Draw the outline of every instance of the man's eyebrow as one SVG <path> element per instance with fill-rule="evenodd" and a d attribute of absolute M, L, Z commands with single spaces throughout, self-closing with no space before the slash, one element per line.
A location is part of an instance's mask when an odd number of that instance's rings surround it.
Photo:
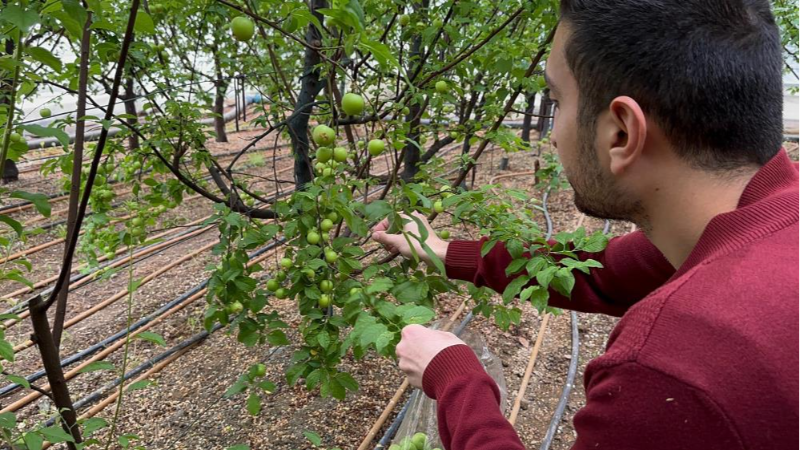
<path fill-rule="evenodd" d="M 550 90 L 557 95 L 559 92 L 558 87 L 553 84 L 552 79 L 548 76 L 546 68 L 543 73 L 544 73 L 544 78 L 547 85 Z"/>

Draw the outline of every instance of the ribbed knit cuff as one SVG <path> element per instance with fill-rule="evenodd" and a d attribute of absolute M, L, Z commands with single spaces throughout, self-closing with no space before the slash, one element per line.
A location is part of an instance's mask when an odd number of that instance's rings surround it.
<path fill-rule="evenodd" d="M 485 370 L 470 347 L 464 344 L 459 344 L 448 347 L 438 353 L 431 361 L 424 372 L 422 382 L 423 386 L 423 390 L 428 397 L 435 399 L 445 390 L 451 381 L 467 374 L 476 372 L 485 373 Z"/>
<path fill-rule="evenodd" d="M 449 243 L 446 255 L 445 262 L 446 273 L 449 278 L 472 282 L 478 267 L 478 262 L 480 258 L 480 250 L 482 245 L 482 241 L 472 241 L 454 240 Z"/>

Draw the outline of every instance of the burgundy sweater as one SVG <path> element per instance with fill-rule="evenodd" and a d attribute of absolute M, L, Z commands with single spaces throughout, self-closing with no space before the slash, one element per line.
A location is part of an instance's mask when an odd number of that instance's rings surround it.
<path fill-rule="evenodd" d="M 551 291 L 551 306 L 623 316 L 609 338 L 605 353 L 588 364 L 585 374 L 586 405 L 574 417 L 577 439 L 572 450 L 605 449 L 705 449 L 798 449 L 798 170 L 783 150 L 753 176 L 742 195 L 736 210 L 713 217 L 685 263 L 676 271 L 640 231 L 611 240 L 604 253 L 588 255 L 606 267 L 588 275 L 578 274 L 571 301 Z M 499 392 L 468 346 L 458 345 L 443 350 L 432 361 L 423 375 L 423 390 L 438 403 L 439 432 L 446 450 L 523 449 L 522 443 L 499 409 Z M 481 241 L 453 241 L 445 257 L 448 276 L 502 292 L 511 279 L 503 271 L 512 258 L 500 244 L 481 259 Z"/>

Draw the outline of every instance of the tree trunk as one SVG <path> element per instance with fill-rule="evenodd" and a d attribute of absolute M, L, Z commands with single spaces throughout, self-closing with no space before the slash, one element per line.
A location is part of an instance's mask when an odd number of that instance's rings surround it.
<path fill-rule="evenodd" d="M 78 210 L 80 199 L 82 164 L 84 151 L 85 129 L 86 102 L 88 86 L 88 70 L 91 48 L 91 33 L 90 28 L 92 21 L 92 15 L 90 11 L 84 25 L 81 45 L 77 107 L 77 118 L 75 130 L 75 138 L 73 150 L 73 165 L 72 169 L 67 222 L 67 240 L 71 241 L 72 234 L 76 232 Z M 57 351 L 60 351 L 60 346 L 67 306 L 69 291 L 69 282 L 57 292 L 56 309 L 53 321 L 52 338 Z M 71 274 L 72 259 L 68 254 L 68 250 L 65 245 L 62 269 Z M 128 94 L 128 83 L 132 92 L 133 79 L 129 78 L 126 84 L 126 94 Z"/>
<path fill-rule="evenodd" d="M 549 120 L 545 116 L 549 115 L 550 106 L 552 102 L 549 97 L 549 90 L 545 89 L 542 94 L 539 111 L 539 116 L 540 116 L 537 120 L 537 124 L 536 128 L 540 134 L 539 139 L 544 138 L 549 130 Z"/>
<path fill-rule="evenodd" d="M 310 116 L 313 109 L 312 103 L 325 85 L 320 79 L 320 71 L 315 67 L 321 62 L 321 58 L 317 51 L 306 48 L 304 55 L 304 65 L 302 73 L 306 74 L 301 78 L 301 89 L 299 93 L 292 117 L 288 122 L 291 142 L 294 154 L 294 169 L 296 189 L 301 190 L 313 179 L 310 160 L 308 155 L 309 151 L 308 126 Z M 321 35 L 313 24 L 309 24 L 306 33 L 306 41 L 315 46 L 321 45 Z M 327 0 L 312 0 L 311 8 L 312 12 L 321 23 L 324 17 L 317 10 L 327 7 Z"/>
<path fill-rule="evenodd" d="M 14 182 L 18 180 L 19 172 L 15 164 L 12 160 L 8 159 L 3 167 L 2 174 L 2 183 Z M 5 42 L 5 53 L 10 56 L 14 54 L 14 43 L 11 37 L 7 36 Z M 0 104 L 8 104 L 8 100 L 10 96 L 10 92 L 3 92 L 0 96 Z M 4 86 L 8 88 L 3 90 L 5 91 L 11 89 L 12 84 L 11 77 L 0 82 Z M 7 5 L 7 0 L 3 0 L 3 5 Z"/>
<path fill-rule="evenodd" d="M 530 135 L 532 124 L 532 116 L 534 109 L 536 94 L 532 92 L 527 98 L 527 103 L 525 111 L 526 115 L 524 116 L 521 135 L 522 142 L 530 142 Z"/>
<path fill-rule="evenodd" d="M 215 96 L 213 109 L 214 117 L 214 125 L 216 137 L 216 142 L 228 142 L 225 126 L 224 113 L 225 95 L 227 90 L 228 84 L 223 78 L 223 74 L 216 41 L 218 40 L 216 32 L 214 36 L 215 42 L 213 46 L 214 52 L 214 60 L 216 79 L 214 83 L 215 87 Z"/>
<path fill-rule="evenodd" d="M 126 114 L 132 116 L 127 119 L 128 124 L 132 127 L 138 126 L 138 119 L 137 110 L 134 98 L 135 98 L 135 94 L 133 86 L 133 77 L 128 77 L 125 82 L 125 89 L 123 97 Z M 140 147 L 138 135 L 132 132 L 128 138 L 129 150 L 135 150 Z"/>
<path fill-rule="evenodd" d="M 29 302 L 30 317 L 34 328 L 36 342 L 41 354 L 44 367 L 50 387 L 53 399 L 62 419 L 62 426 L 67 433 L 71 434 L 77 444 L 81 443 L 82 439 L 77 421 L 77 415 L 73 405 L 60 361 L 59 352 L 54 343 L 47 317 L 47 308 L 41 297 L 37 296 Z M 70 450 L 76 450 L 76 445 L 68 441 L 67 445 Z"/>

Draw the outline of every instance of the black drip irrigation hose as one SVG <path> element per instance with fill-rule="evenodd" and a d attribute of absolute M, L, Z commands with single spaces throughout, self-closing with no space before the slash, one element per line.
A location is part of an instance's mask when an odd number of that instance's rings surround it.
<path fill-rule="evenodd" d="M 574 384 L 577 371 L 579 357 L 580 341 L 578 326 L 578 317 L 575 311 L 570 311 L 571 323 L 572 347 L 571 358 L 565 383 L 559 398 L 557 405 L 547 429 L 545 436 L 540 446 L 540 450 L 548 450 L 554 438 L 559 424 L 564 414 L 571 390 Z M 611 224 L 607 219 L 604 223 L 603 234 L 608 234 Z"/>
<path fill-rule="evenodd" d="M 126 328 L 88 348 L 66 358 L 61 361 L 61 366 L 63 368 L 82 360 L 97 352 L 102 350 L 124 337 L 131 332 L 135 331 L 162 315 L 170 309 L 200 291 L 208 284 L 209 280 L 206 280 L 162 306 L 157 310 L 139 320 L 130 326 L 130 328 Z M 285 243 L 285 239 L 281 238 L 273 242 L 251 254 L 249 258 L 254 258 Z M 20 385 L 13 383 L 3 387 L 0 391 L 0 398 L 20 388 Z M 43 369 L 25 378 L 29 382 L 33 382 L 43 377 L 46 373 Z"/>

